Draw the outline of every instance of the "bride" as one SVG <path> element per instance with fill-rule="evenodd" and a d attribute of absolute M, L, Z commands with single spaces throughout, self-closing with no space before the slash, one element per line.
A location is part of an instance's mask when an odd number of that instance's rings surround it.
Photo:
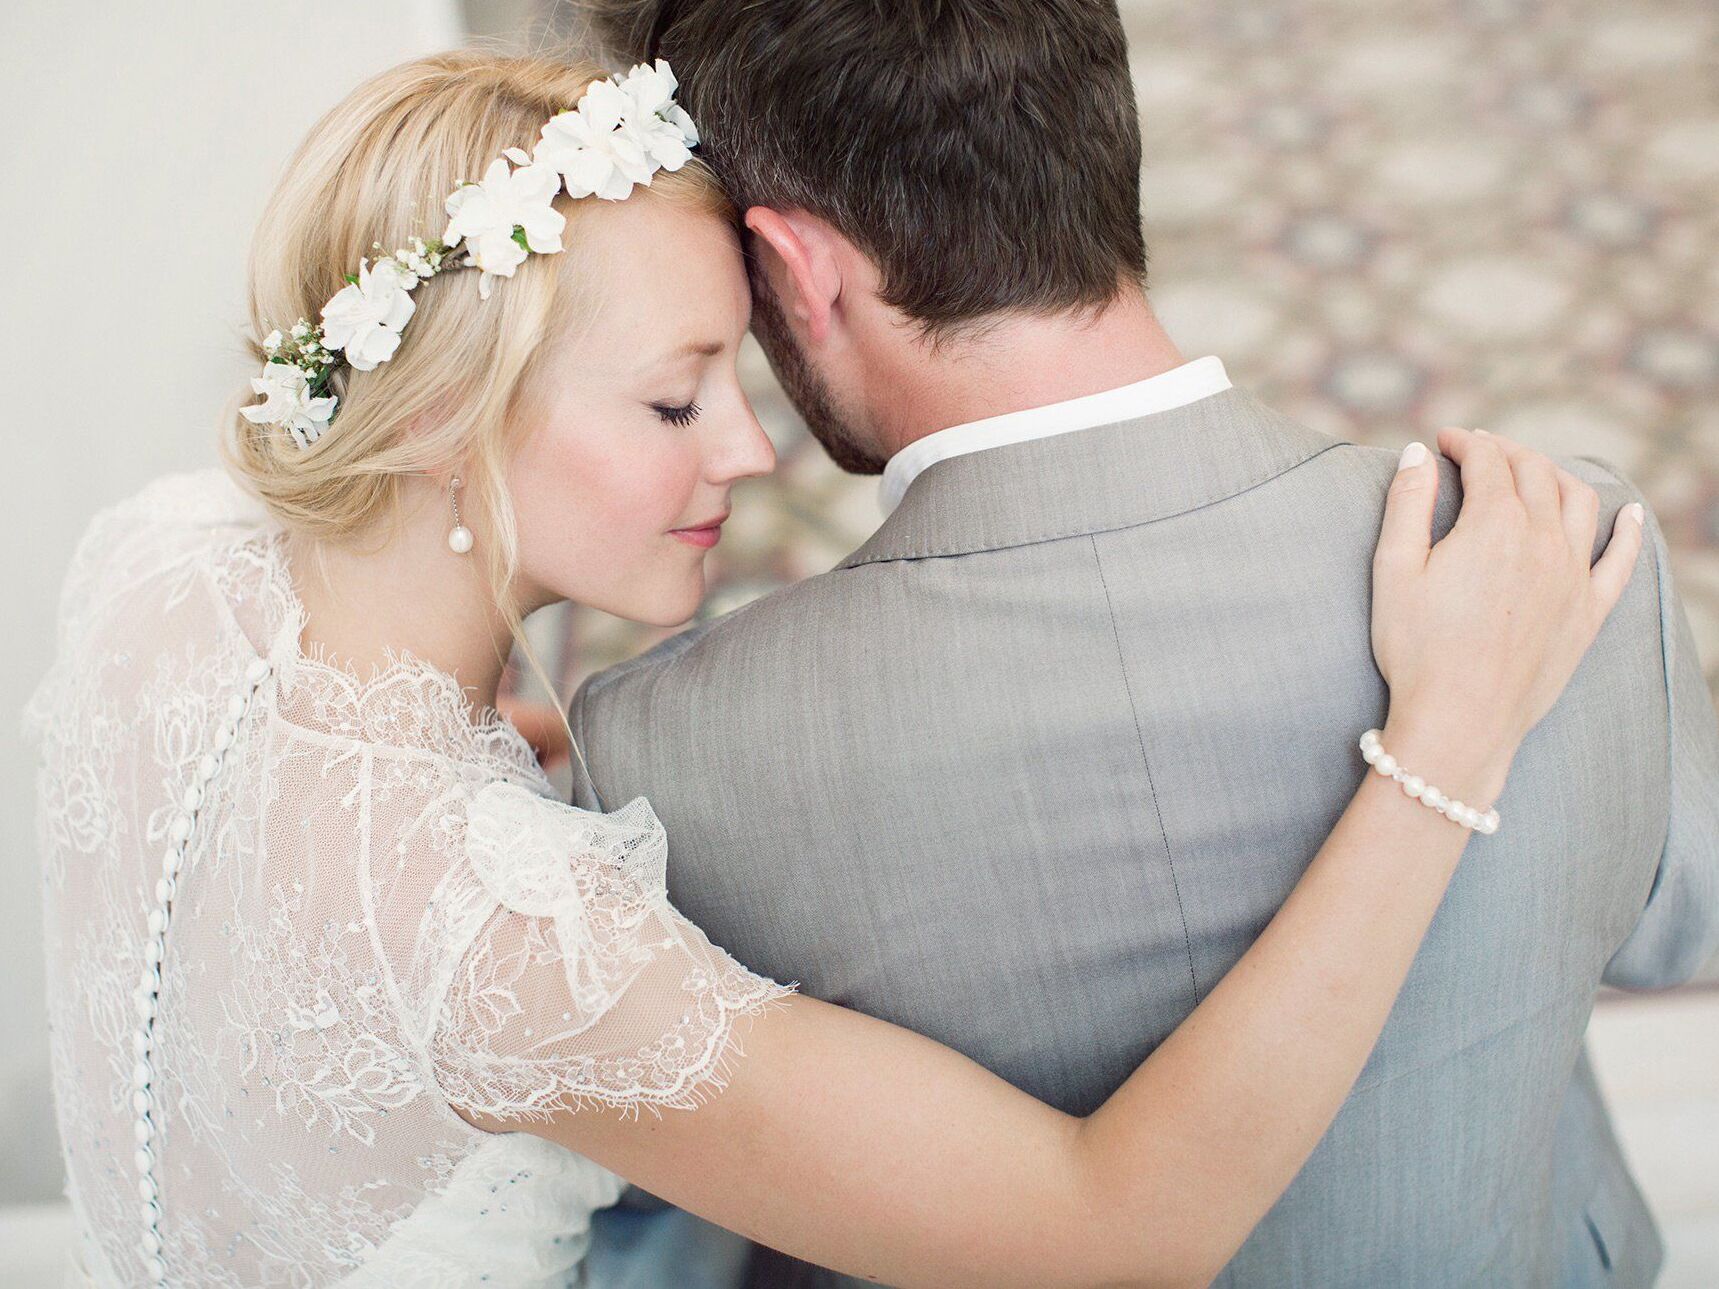
<path fill-rule="evenodd" d="M 375 76 L 320 120 L 288 166 L 256 237 L 249 282 L 261 371 L 225 435 L 229 470 L 165 478 L 93 520 L 62 592 L 56 663 L 30 705 L 45 748 L 40 790 L 56 1104 L 79 1240 L 75 1282 L 116 1285 L 565 1285 L 577 1279 L 591 1212 L 616 1200 L 627 1178 L 685 1208 L 806 1259 L 892 1284 L 1197 1285 L 1213 1278 L 1305 1161 L 1360 1071 L 1471 835 L 1499 828 L 1492 810 L 1520 741 L 1555 701 L 1629 577 L 1641 544 L 1640 512 L 1627 515 L 1592 569 L 1596 496 L 1544 458 L 1492 435 L 1444 430 L 1439 446 L 1461 464 L 1466 499 L 1454 531 L 1428 549 L 1437 471 L 1425 448 L 1411 447 L 1392 489 L 1375 562 L 1373 645 L 1392 698 L 1384 730 L 1363 736 L 1355 796 L 1286 903 L 1230 974 L 1094 1115 L 1069 1118 L 933 1042 L 753 975 L 682 919 L 665 896 L 666 837 L 646 798 L 597 814 L 558 801 L 525 739 L 492 706 L 521 615 L 566 598 L 659 626 L 692 617 L 733 481 L 769 471 L 774 456 L 735 379 L 750 304 L 731 211 L 705 167 L 665 64 L 606 81 L 595 68 L 466 52 L 425 58 Z"/>

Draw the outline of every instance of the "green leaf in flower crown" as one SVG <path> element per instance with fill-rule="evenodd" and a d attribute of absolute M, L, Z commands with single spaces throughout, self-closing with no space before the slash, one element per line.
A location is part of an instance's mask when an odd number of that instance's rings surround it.
<path fill-rule="evenodd" d="M 525 230 L 522 225 L 515 225 L 511 236 L 513 241 L 529 252 L 530 248 Z"/>

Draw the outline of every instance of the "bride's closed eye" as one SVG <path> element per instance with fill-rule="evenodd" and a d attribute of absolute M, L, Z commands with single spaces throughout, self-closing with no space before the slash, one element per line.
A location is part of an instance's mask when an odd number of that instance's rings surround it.
<path fill-rule="evenodd" d="M 696 420 L 701 410 L 699 404 L 695 401 L 684 405 L 657 403 L 651 404 L 652 409 L 664 422 L 683 427 Z"/>

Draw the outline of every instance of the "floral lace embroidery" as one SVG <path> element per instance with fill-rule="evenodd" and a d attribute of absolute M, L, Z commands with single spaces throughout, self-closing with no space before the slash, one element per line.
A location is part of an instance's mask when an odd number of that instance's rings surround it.
<path fill-rule="evenodd" d="M 494 712 L 475 713 L 454 679 L 403 653 L 364 679 L 299 646 L 305 619 L 286 564 L 284 534 L 217 471 L 165 480 L 94 520 L 72 564 L 59 618 L 59 654 L 27 710 L 43 746 L 38 825 L 44 867 L 56 1105 L 79 1226 L 119 1282 L 153 1278 L 199 1284 L 476 1284 L 489 1266 L 573 1266 L 591 1207 L 612 1201 L 621 1184 L 594 1164 L 544 1143 L 503 1151 L 460 1115 L 527 1123 L 586 1104 L 689 1108 L 721 1085 L 737 1018 L 782 998 L 788 989 L 745 971 L 677 915 L 663 889 L 663 830 L 643 798 L 607 815 L 560 804 L 520 735 Z M 133 990 L 153 940 L 165 943 L 152 1036 L 141 1037 Z M 567 1222 L 501 1223 L 482 1195 L 507 1186 L 516 1212 L 566 1212 Z M 147 1144 L 159 1219 L 141 1226 L 133 1151 Z M 166 936 L 154 931 L 165 849 L 182 847 Z M 136 1063 L 150 1061 L 151 1136 L 134 1138 Z M 229 718 L 260 658 L 270 666 L 241 722 Z M 201 785 L 194 826 L 183 836 L 187 785 Z M 430 1201 L 435 1220 L 411 1220 Z"/>

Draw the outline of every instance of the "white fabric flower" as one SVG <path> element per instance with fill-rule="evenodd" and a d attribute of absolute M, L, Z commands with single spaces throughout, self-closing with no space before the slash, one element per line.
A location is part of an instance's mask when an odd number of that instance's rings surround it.
<path fill-rule="evenodd" d="M 480 183 L 463 185 L 447 198 L 446 211 L 451 220 L 442 240 L 451 248 L 464 239 L 471 262 L 482 271 L 479 296 L 487 299 L 496 277 L 510 277 L 529 252 L 560 253 L 565 217 L 551 205 L 560 187 L 559 176 L 547 165 L 529 164 L 512 170 L 505 156 L 493 160 Z M 513 237 L 516 227 L 523 230 L 524 246 Z"/>
<path fill-rule="evenodd" d="M 264 396 L 264 402 L 240 407 L 240 413 L 253 423 L 277 425 L 287 429 L 301 449 L 307 448 L 320 437 L 332 417 L 338 400 L 336 396 L 310 397 L 310 376 L 294 364 L 278 362 L 265 363 L 261 375 L 250 380 L 253 392 Z"/>
<path fill-rule="evenodd" d="M 635 184 L 648 184 L 653 169 L 639 140 L 618 127 L 636 111 L 633 97 L 612 81 L 593 81 L 575 108 L 558 114 L 543 126 L 535 153 L 536 162 L 556 170 L 564 179 L 568 195 L 575 198 L 594 196 L 615 201 L 627 197 Z"/>
<path fill-rule="evenodd" d="M 645 114 L 657 114 L 670 105 L 678 86 L 678 81 L 666 61 L 658 58 L 653 66 L 635 64 L 620 82 L 620 86 L 632 97 L 639 110 Z"/>
<path fill-rule="evenodd" d="M 648 186 L 651 174 L 657 169 L 676 171 L 688 161 L 692 154 L 679 127 L 655 115 L 631 114 L 623 121 L 616 136 L 630 141 L 647 159 L 647 175 L 640 182 Z"/>
<path fill-rule="evenodd" d="M 678 84 L 668 64 L 659 58 L 653 68 L 638 64 L 624 79 L 592 82 L 575 108 L 557 115 L 544 125 L 534 160 L 552 167 L 563 176 L 569 196 L 622 200 L 629 195 L 635 185 L 648 186 L 657 169 L 678 170 L 688 161 L 699 137 L 690 117 L 672 99 Z"/>
<path fill-rule="evenodd" d="M 345 287 L 322 308 L 324 346 L 330 351 L 343 351 L 349 364 L 358 371 L 368 371 L 392 357 L 400 342 L 400 333 L 416 308 L 408 292 L 418 279 L 387 258 L 371 267 L 362 259 L 357 281 Z"/>
<path fill-rule="evenodd" d="M 667 149 L 672 141 L 687 155 L 672 164 L 666 157 L 678 154 L 672 147 L 661 160 L 662 168 L 676 170 L 690 155 L 690 149 L 699 143 L 699 135 L 691 116 L 673 100 L 679 84 L 667 62 L 659 58 L 653 67 L 635 65 L 621 84 L 633 99 L 640 118 L 655 118 L 671 128 L 675 137 L 671 141 L 668 131 L 652 130 L 662 136 L 662 145 Z"/>

